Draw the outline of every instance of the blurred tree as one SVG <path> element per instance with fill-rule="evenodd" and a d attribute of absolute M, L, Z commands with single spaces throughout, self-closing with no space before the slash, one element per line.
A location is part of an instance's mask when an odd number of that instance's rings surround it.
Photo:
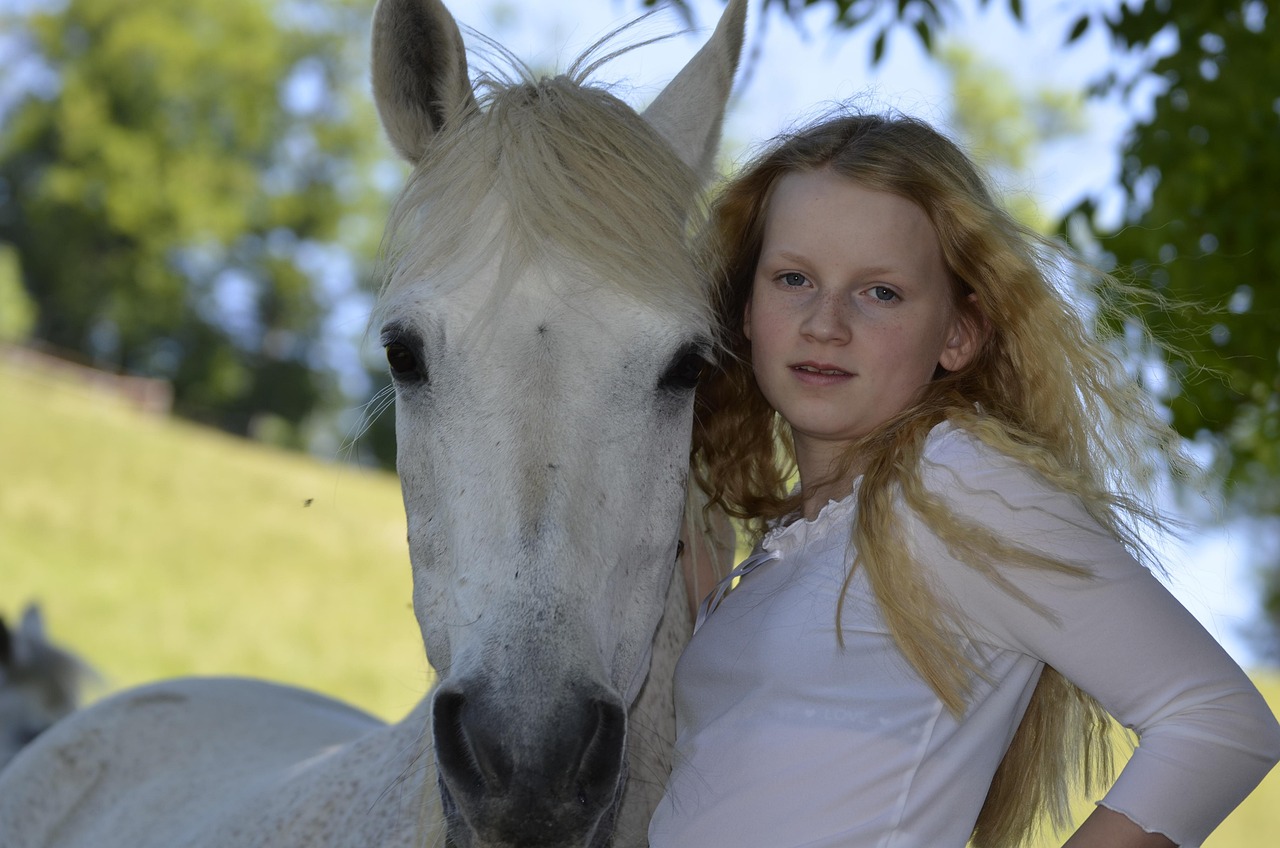
<path fill-rule="evenodd" d="M 948 40 L 939 46 L 935 54 L 951 79 L 951 102 L 948 123 L 1003 193 L 1003 202 L 1014 217 L 1029 227 L 1043 233 L 1053 232 L 1057 224 L 1029 193 L 1021 189 L 1036 151 L 1043 145 L 1081 133 L 1085 127 L 1082 93 L 1046 87 L 1026 91 L 1019 87 L 1006 69 L 981 58 L 979 53 L 967 45 Z"/>
<path fill-rule="evenodd" d="M 1121 7 L 1105 22 L 1120 47 L 1129 50 L 1147 47 L 1158 37 L 1173 40 L 1172 48 L 1148 69 L 1162 85 L 1150 117 L 1134 125 L 1123 152 L 1120 185 L 1126 202 L 1120 229 L 1102 232 L 1102 247 L 1114 256 L 1115 262 L 1176 301 L 1204 307 L 1149 314 L 1154 329 L 1188 347 L 1189 359 L 1171 363 L 1178 385 L 1169 402 L 1177 429 L 1189 437 L 1212 433 L 1220 449 L 1221 471 L 1241 504 L 1258 514 L 1280 514 L 1280 284 L 1280 243 L 1274 236 L 1280 229 L 1280 92 L 1276 84 L 1280 58 L 1280 26 L 1261 0 L 1224 0 L 1176 5 L 1167 2 Z M 1131 86 L 1135 80 L 1111 77 L 1103 85 Z"/>
<path fill-rule="evenodd" d="M 17 252 L 12 246 L 0 243 L 0 342 L 12 343 L 25 341 L 29 337 L 35 321 L 35 308 L 21 283 Z"/>
<path fill-rule="evenodd" d="M 878 63 L 883 56 L 892 35 L 900 29 L 908 28 L 928 51 L 933 51 L 936 36 L 944 31 L 955 21 L 961 10 L 955 0 L 763 0 L 764 9 L 777 9 L 798 24 L 801 14 L 811 7 L 826 6 L 834 12 L 831 23 L 834 28 L 847 30 L 866 27 L 874 28 L 876 35 L 873 40 L 871 62 Z M 692 12 L 688 0 L 641 0 L 644 7 L 668 5 L 692 23 Z M 1022 21 L 1022 0 L 1006 0 L 1009 13 L 1017 20 Z M 975 0 L 978 6 L 985 7 L 991 0 Z"/>
<path fill-rule="evenodd" d="M 1215 0 L 1183 5 L 1166 1 L 1133 7 L 1124 4 L 1103 20 L 1120 48 L 1140 51 L 1159 39 L 1172 40 L 1171 49 L 1148 67 L 1161 86 L 1150 117 L 1135 124 L 1124 147 L 1120 177 L 1125 206 L 1120 228 L 1100 226 L 1101 244 L 1121 269 L 1133 269 L 1135 276 L 1188 308 L 1153 312 L 1146 317 L 1156 331 L 1186 349 L 1186 357 L 1170 363 L 1175 382 L 1169 404 L 1178 431 L 1211 444 L 1232 505 L 1263 521 L 1255 526 L 1268 535 L 1250 550 L 1266 576 L 1263 602 L 1272 630 L 1263 645 L 1280 658 L 1280 468 L 1280 245 L 1280 103 L 1277 72 L 1280 67 L 1280 25 L 1263 0 Z M 1131 86 L 1136 79 L 1110 78 L 1103 85 Z M 1094 205 L 1086 202 L 1081 211 L 1094 215 Z"/>
<path fill-rule="evenodd" d="M 172 379 L 177 412 L 239 433 L 249 432 L 254 415 L 266 414 L 285 423 L 286 441 L 299 439 L 299 425 L 335 391 L 315 349 L 329 298 L 311 255 L 331 241 L 367 257 L 376 243 L 382 206 L 363 171 L 380 151 L 367 99 L 359 93 L 366 71 L 358 60 L 367 9 L 356 0 L 149 0 L 69 0 L 30 4 L 4 21 L 25 62 L 43 66 L 54 83 L 28 92 L 0 118 L 0 238 L 18 251 L 24 285 L 36 307 L 35 338 L 108 367 Z"/>

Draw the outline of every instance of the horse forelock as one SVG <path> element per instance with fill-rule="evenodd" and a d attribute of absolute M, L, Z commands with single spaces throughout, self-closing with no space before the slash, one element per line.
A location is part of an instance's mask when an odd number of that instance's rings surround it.
<path fill-rule="evenodd" d="M 480 108 L 465 114 L 440 133 L 432 149 L 415 170 L 393 208 L 385 244 L 384 302 L 403 296 L 406 288 L 424 283 L 447 290 L 480 265 L 499 257 L 500 269 L 495 298 L 502 298 L 530 264 L 562 268 L 577 278 L 684 317 L 706 323 L 709 313 L 709 275 L 690 244 L 703 212 L 698 178 L 639 115 L 613 94 L 571 75 L 530 80 L 527 75 L 515 82 L 484 81 Z"/>

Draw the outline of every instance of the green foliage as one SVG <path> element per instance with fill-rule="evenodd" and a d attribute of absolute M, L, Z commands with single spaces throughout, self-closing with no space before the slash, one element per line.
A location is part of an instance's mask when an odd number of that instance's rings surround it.
<path fill-rule="evenodd" d="M 1142 280 L 1176 302 L 1195 304 L 1200 308 L 1154 312 L 1147 317 L 1157 331 L 1187 348 L 1188 358 L 1171 364 L 1179 387 L 1169 401 L 1175 425 L 1187 437 L 1211 433 L 1221 447 L 1222 471 L 1243 504 L 1258 513 L 1280 514 L 1280 337 L 1275 330 L 1280 319 L 1280 240 L 1280 208 L 1274 201 L 1280 189 L 1280 103 L 1274 81 L 1280 62 L 1280 22 L 1257 0 L 1192 4 L 1148 3 L 1136 10 L 1124 5 L 1109 26 L 1122 47 L 1149 45 L 1158 33 L 1177 35 L 1177 48 L 1154 62 L 1149 71 L 1166 86 L 1155 102 L 1153 116 L 1135 126 L 1124 151 L 1120 182 L 1127 202 L 1122 229 L 1103 236 L 1102 244 L 1121 268 L 1133 268 Z"/>
<path fill-rule="evenodd" d="M 1152 44 L 1161 39 L 1172 48 L 1148 61 L 1142 73 L 1126 79 L 1114 73 L 1098 87 L 1104 91 L 1119 85 L 1126 92 L 1138 82 L 1156 80 L 1161 87 L 1150 116 L 1135 124 L 1124 147 L 1119 183 L 1126 205 L 1118 229 L 1094 220 L 1095 234 L 1120 271 L 1157 290 L 1173 308 L 1149 309 L 1145 317 L 1158 336 L 1169 340 L 1178 352 L 1168 360 L 1173 384 L 1167 401 L 1175 427 L 1185 436 L 1213 445 L 1216 469 L 1225 483 L 1231 507 L 1261 520 L 1262 536 L 1250 553 L 1262 573 L 1262 604 L 1272 632 L 1262 647 L 1274 657 L 1280 654 L 1280 554 L 1273 540 L 1280 512 L 1280 288 L 1274 283 L 1280 275 L 1280 209 L 1274 201 L 1280 189 L 1280 103 L 1274 81 L 1280 62 L 1280 23 L 1261 0 L 1229 0 L 1175 5 L 1167 0 L 1120 8 L 1104 21 L 1119 48 L 1152 54 Z M 1093 203 L 1080 207 L 1092 217 Z"/>
<path fill-rule="evenodd" d="M 0 599 L 0 612 L 12 619 L 28 599 L 41 600 L 53 636 L 87 658 L 104 676 L 109 690 L 179 675 L 249 675 L 317 689 L 389 719 L 398 719 L 422 697 L 431 681 L 411 603 L 411 583 L 399 486 L 392 475 L 314 461 L 182 422 L 142 414 L 92 388 L 45 372 L 19 371 L 0 358 Z"/>
<path fill-rule="evenodd" d="M 24 341 L 29 337 L 35 321 L 35 308 L 22 286 L 20 276 L 20 267 L 16 251 L 9 245 L 0 244 L 0 342 L 13 343 Z"/>
<path fill-rule="evenodd" d="M 1035 150 L 1042 145 L 1084 131 L 1083 96 L 1065 90 L 1044 88 L 1028 92 L 1020 89 L 1007 71 L 995 64 L 985 61 L 969 46 L 947 41 L 935 54 L 952 79 L 952 102 L 949 123 L 996 183 L 1007 191 L 1004 202 L 1014 216 L 1025 225 L 1041 232 L 1052 231 L 1054 224 L 1031 196 L 1010 189 L 1024 179 Z"/>
<path fill-rule="evenodd" d="M 326 309 L 306 257 L 319 246 L 337 242 L 364 255 L 372 254 L 372 228 L 359 225 L 360 217 L 381 205 L 364 173 L 377 146 L 370 106 L 355 84 L 365 76 L 351 49 L 354 21 L 366 13 L 337 0 L 274 4 L 250 0 L 67 0 L 12 19 L 30 56 L 39 57 L 57 77 L 52 95 L 29 94 L 8 117 L 0 133 L 0 238 L 17 246 L 27 289 L 38 308 L 35 333 L 41 340 L 112 368 L 173 379 L 178 411 L 244 433 L 254 413 L 267 412 L 296 425 L 334 390 L 314 365 L 316 341 Z"/>
<path fill-rule="evenodd" d="M 809 7 L 828 6 L 833 13 L 832 26 L 841 29 L 852 29 L 866 26 L 875 27 L 877 33 L 873 41 L 871 60 L 876 65 L 883 58 L 890 39 L 899 29 L 907 28 L 914 34 L 926 51 L 934 50 L 936 36 L 947 29 L 957 12 L 955 0 L 764 0 L 763 9 L 776 8 L 795 22 Z M 643 0 L 643 6 L 670 5 L 686 19 L 691 21 L 691 10 L 686 0 Z M 1007 0 L 1006 5 L 1013 19 L 1021 21 L 1023 13 L 1021 0 Z M 991 0 L 978 0 L 980 6 L 986 6 Z"/>

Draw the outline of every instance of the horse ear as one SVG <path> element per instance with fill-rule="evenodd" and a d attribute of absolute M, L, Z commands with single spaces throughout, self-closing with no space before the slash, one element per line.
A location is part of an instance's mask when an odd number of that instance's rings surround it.
<path fill-rule="evenodd" d="M 747 7 L 747 0 L 731 0 L 710 39 L 666 87 L 643 113 L 644 118 L 672 145 L 680 158 L 705 180 L 710 175 L 719 141 L 723 117 L 743 44 Z"/>
<path fill-rule="evenodd" d="M 19 626 L 19 636 L 32 644 L 45 639 L 45 631 L 42 613 L 37 603 L 33 602 L 27 604 L 23 612 Z"/>
<path fill-rule="evenodd" d="M 424 156 L 432 138 L 450 119 L 475 106 L 475 98 L 469 80 L 464 46 L 456 21 L 439 0 L 379 0 L 374 13 L 372 36 L 372 87 L 381 122 L 393 146 L 402 157 L 414 165 Z"/>

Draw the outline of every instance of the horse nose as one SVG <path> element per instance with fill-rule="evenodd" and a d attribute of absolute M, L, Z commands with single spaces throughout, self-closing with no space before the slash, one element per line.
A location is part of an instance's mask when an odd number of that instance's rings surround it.
<path fill-rule="evenodd" d="M 482 686 L 469 693 L 465 687 L 442 686 L 435 694 L 432 719 L 436 758 L 443 786 L 473 828 L 493 830 L 495 837 L 519 844 L 539 844 L 543 835 L 570 832 L 590 832 L 617 800 L 622 776 L 627 720 L 620 698 L 602 689 L 584 693 L 574 692 L 558 699 L 553 708 L 537 711 L 524 702 L 515 710 L 502 710 L 488 699 Z"/>
<path fill-rule="evenodd" d="M 626 732 L 626 715 L 621 703 L 614 699 L 607 700 L 592 698 L 584 712 L 583 732 L 581 737 L 587 741 L 579 758 L 576 779 L 572 786 L 576 801 L 583 806 L 612 801 L 622 772 Z"/>

